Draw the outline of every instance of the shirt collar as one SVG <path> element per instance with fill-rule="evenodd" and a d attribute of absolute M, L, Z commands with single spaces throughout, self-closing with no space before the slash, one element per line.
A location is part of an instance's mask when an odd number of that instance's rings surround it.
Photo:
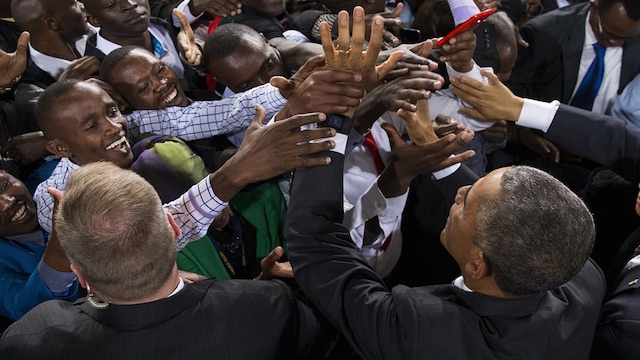
<path fill-rule="evenodd" d="M 55 79 L 58 79 L 62 73 L 71 63 L 71 61 L 47 55 L 39 51 L 32 47 L 31 43 L 29 43 L 29 50 L 31 59 L 34 63 L 36 65 Z M 79 54 L 84 54 L 88 37 L 88 35 L 84 35 L 76 41 L 74 45 Z"/>

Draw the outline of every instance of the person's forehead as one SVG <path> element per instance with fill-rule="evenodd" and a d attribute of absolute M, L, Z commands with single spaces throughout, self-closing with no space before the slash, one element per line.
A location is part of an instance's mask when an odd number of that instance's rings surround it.
<path fill-rule="evenodd" d="M 129 78 L 127 78 L 133 74 L 149 72 L 154 65 L 161 61 L 145 50 L 140 49 L 138 50 L 134 50 L 123 57 L 113 68 L 110 75 L 114 78 L 118 78 L 118 75 L 122 75 L 127 80 L 134 80 Z"/>

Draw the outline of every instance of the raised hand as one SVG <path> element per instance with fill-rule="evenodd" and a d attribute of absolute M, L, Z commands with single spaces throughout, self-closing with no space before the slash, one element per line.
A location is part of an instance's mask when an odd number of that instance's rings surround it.
<path fill-rule="evenodd" d="M 309 167 L 327 165 L 331 161 L 330 157 L 318 157 L 312 155 L 333 148 L 336 143 L 332 140 L 318 140 L 334 136 L 336 132 L 334 128 L 326 127 L 312 129 L 300 130 L 301 126 L 323 121 L 327 118 L 324 113 L 312 113 L 296 115 L 269 125 L 263 125 L 265 117 L 265 110 L 260 105 L 256 105 L 256 115 L 247 130 L 244 140 L 235 154 L 215 173 L 216 177 L 225 179 L 233 186 L 216 189 L 216 194 L 220 199 L 227 201 L 244 186 L 259 181 L 270 179 L 299 167 Z"/>
<path fill-rule="evenodd" d="M 177 36 L 177 41 L 185 58 L 192 66 L 199 66 L 202 60 L 202 55 L 200 49 L 195 42 L 195 36 L 185 14 L 177 8 L 172 10 L 173 14 L 179 19 L 181 26 L 181 30 Z"/>
<path fill-rule="evenodd" d="M 473 31 L 466 31 L 448 40 L 441 48 L 441 53 L 440 60 L 444 62 L 449 62 L 454 69 L 460 72 L 465 72 L 470 71 L 473 67 L 473 62 L 471 61 L 476 47 L 476 37 Z"/>
<path fill-rule="evenodd" d="M 319 55 L 308 60 L 295 75 L 288 79 L 281 77 L 274 77 L 270 80 L 271 84 L 279 88 L 282 95 L 289 100 L 278 113 L 275 119 L 280 120 L 297 114 L 313 112 L 336 113 L 345 113 L 354 107 L 359 105 L 365 93 L 361 88 L 356 85 L 363 77 L 358 73 L 343 71 L 319 70 L 323 68 L 325 64 L 324 55 Z"/>
<path fill-rule="evenodd" d="M 283 247 L 278 246 L 269 253 L 266 257 L 262 259 L 260 264 L 262 270 L 258 277 L 253 280 L 266 280 L 276 278 L 293 278 L 294 276 L 292 267 L 289 261 L 283 262 L 279 262 L 280 258 L 283 256 L 284 252 Z"/>
<path fill-rule="evenodd" d="M 28 32 L 23 32 L 20 36 L 17 43 L 17 48 L 15 52 L 9 54 L 1 50 L 0 51 L 0 86 L 5 88 L 11 86 L 17 82 L 22 74 L 25 70 L 27 65 L 27 54 L 30 35 Z"/>
<path fill-rule="evenodd" d="M 384 26 L 384 19 L 376 15 L 371 26 L 371 35 L 367 50 L 363 52 L 365 35 L 365 16 L 363 7 L 356 6 L 353 11 L 353 32 L 350 36 L 349 25 L 349 12 L 342 10 L 338 15 L 338 38 L 335 47 L 331 39 L 331 32 L 328 24 L 324 22 L 320 24 L 321 39 L 326 59 L 326 68 L 332 70 L 338 70 L 362 73 L 362 80 L 357 85 L 368 91 L 377 86 L 387 73 L 393 69 L 403 52 L 395 52 L 381 65 L 376 66 L 376 61 L 382 45 L 382 33 Z"/>
<path fill-rule="evenodd" d="M 472 106 L 469 108 L 463 108 L 459 111 L 471 117 L 484 121 L 496 121 L 500 120 L 515 121 L 519 118 L 524 102 L 522 98 L 516 96 L 491 72 L 482 70 L 481 72 L 488 80 L 488 84 L 466 77 L 458 78 L 452 77 L 450 88 L 454 93 L 466 103 Z"/>
<path fill-rule="evenodd" d="M 80 80 L 86 80 L 95 75 L 99 72 L 100 66 L 100 61 L 96 57 L 92 56 L 84 56 L 80 58 L 73 61 L 62 73 L 59 77 L 58 81 L 63 81 L 61 80 L 72 78 Z"/>
<path fill-rule="evenodd" d="M 393 125 L 384 121 L 381 125 L 389 137 L 392 150 L 392 159 L 381 175 L 379 181 L 379 186 L 385 197 L 399 196 L 407 190 L 411 182 L 416 176 L 433 172 L 466 160 L 475 154 L 472 149 L 456 155 L 451 155 L 466 146 L 473 138 L 474 134 L 470 130 L 462 131 L 455 135 L 449 134 L 440 139 L 423 145 L 409 144 L 402 139 Z"/>
<path fill-rule="evenodd" d="M 2 155 L 24 164 L 28 164 L 40 159 L 50 153 L 46 148 L 47 141 L 42 131 L 38 131 L 19 135 L 18 135 L 9 139 L 9 141 L 3 145 L 0 151 Z"/>
<path fill-rule="evenodd" d="M 60 243 L 57 235 L 57 231 L 55 226 L 56 222 L 56 215 L 59 207 L 59 203 L 62 199 L 63 195 L 61 191 L 52 187 L 48 187 L 48 193 L 54 198 L 53 215 L 53 226 L 52 231 L 49 237 L 45 251 L 43 255 L 43 261 L 50 267 L 55 270 L 62 272 L 70 272 L 70 262 Z"/>
<path fill-rule="evenodd" d="M 432 124 L 428 104 L 426 99 L 421 99 L 416 102 L 417 108 L 417 112 L 409 112 L 402 109 L 397 111 L 398 115 L 404 120 L 409 138 L 417 145 L 423 145 L 437 140 L 438 138 L 435 133 Z"/>

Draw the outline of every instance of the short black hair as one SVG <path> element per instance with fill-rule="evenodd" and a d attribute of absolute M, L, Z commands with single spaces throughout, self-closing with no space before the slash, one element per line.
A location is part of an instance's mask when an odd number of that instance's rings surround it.
<path fill-rule="evenodd" d="M 212 60 L 225 58 L 233 53 L 240 44 L 243 37 L 249 35 L 255 35 L 259 36 L 259 33 L 254 29 L 246 25 L 238 23 L 227 23 L 219 26 L 206 37 L 204 48 L 204 62 L 207 63 Z"/>
<path fill-rule="evenodd" d="M 36 121 L 39 127 L 47 137 L 47 132 L 50 131 L 51 121 L 56 116 L 52 116 L 52 108 L 59 103 L 60 98 L 72 91 L 72 88 L 82 81 L 77 79 L 64 79 L 66 80 L 59 81 L 46 88 L 42 94 L 38 99 L 35 109 L 35 115 Z"/>
<path fill-rule="evenodd" d="M 598 0 L 596 2 L 599 8 L 600 13 L 604 13 L 610 9 L 614 5 L 618 3 L 622 3 L 626 11 L 627 15 L 631 20 L 636 21 L 640 20 L 640 1 L 636 0 Z"/>
<path fill-rule="evenodd" d="M 99 73 L 99 78 L 105 82 L 110 83 L 111 78 L 111 74 L 115 66 L 127 55 L 131 52 L 136 49 L 145 49 L 139 46 L 129 45 L 118 48 L 110 53 L 102 60 Z"/>

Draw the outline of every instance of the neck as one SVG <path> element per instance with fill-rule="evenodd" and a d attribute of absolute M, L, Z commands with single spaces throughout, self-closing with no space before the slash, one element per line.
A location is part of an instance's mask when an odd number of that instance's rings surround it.
<path fill-rule="evenodd" d="M 492 277 L 484 277 L 481 279 L 476 279 L 470 276 L 463 275 L 465 285 L 475 292 L 485 295 L 499 298 L 510 299 L 519 298 L 515 296 L 504 292 L 498 287 L 498 286 Z"/>
<path fill-rule="evenodd" d="M 100 30 L 100 34 L 103 38 L 112 42 L 119 45 L 124 46 L 132 45 L 142 47 L 152 52 L 153 52 L 153 48 L 151 42 L 151 35 L 149 31 L 145 31 L 141 34 L 133 36 L 119 36 L 112 33 Z"/>
<path fill-rule="evenodd" d="M 59 38 L 55 37 L 47 37 L 35 39 L 32 36 L 31 41 L 31 46 L 35 49 L 44 54 L 54 57 L 71 61 L 75 60 L 79 58 L 79 54 L 78 54 L 74 43 L 69 43 Z"/>
<path fill-rule="evenodd" d="M 112 304 L 117 305 L 131 305 L 147 303 L 167 298 L 171 293 L 175 290 L 179 283 L 179 277 L 177 267 L 174 267 L 169 276 L 163 285 L 157 291 L 150 295 L 145 297 L 133 300 L 127 300 L 109 299 Z M 101 296 L 100 291 L 94 290 L 97 297 L 104 300 L 108 298 Z"/>

